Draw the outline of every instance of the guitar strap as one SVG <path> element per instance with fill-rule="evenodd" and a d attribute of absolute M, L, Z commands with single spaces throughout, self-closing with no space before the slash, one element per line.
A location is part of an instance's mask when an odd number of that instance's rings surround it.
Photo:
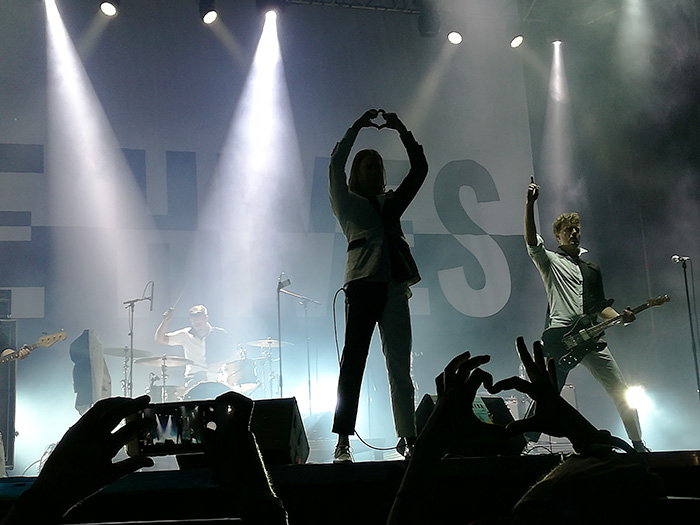
<path fill-rule="evenodd" d="M 589 317 L 592 322 L 595 322 L 595 315 L 592 315 L 592 303 L 596 303 L 593 298 L 593 293 L 591 289 L 591 282 L 595 280 L 595 275 L 593 270 L 589 267 L 588 263 L 580 258 L 576 258 L 576 262 L 582 274 L 583 286 L 583 312 Z"/>

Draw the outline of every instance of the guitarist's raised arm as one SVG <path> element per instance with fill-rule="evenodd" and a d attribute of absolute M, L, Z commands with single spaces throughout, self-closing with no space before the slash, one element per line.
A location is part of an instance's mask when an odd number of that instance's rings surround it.
<path fill-rule="evenodd" d="M 524 222 L 524 235 L 527 246 L 537 246 L 537 233 L 534 215 L 534 206 L 539 194 L 539 186 L 535 184 L 534 177 L 531 177 L 527 192 Z"/>

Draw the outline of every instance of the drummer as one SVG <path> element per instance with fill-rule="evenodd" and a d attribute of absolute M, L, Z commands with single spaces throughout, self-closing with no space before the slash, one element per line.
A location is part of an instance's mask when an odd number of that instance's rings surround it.
<path fill-rule="evenodd" d="M 169 332 L 166 330 L 173 317 L 174 309 L 170 308 L 164 312 L 162 320 L 155 333 L 155 341 L 159 343 L 174 346 L 181 345 L 184 349 L 184 357 L 193 362 L 185 367 L 185 387 L 189 388 L 202 381 L 218 380 L 221 367 L 224 363 L 231 361 L 233 357 L 229 336 L 225 330 L 210 324 L 207 309 L 204 305 L 194 305 L 189 310 L 189 318 L 190 326 Z"/>

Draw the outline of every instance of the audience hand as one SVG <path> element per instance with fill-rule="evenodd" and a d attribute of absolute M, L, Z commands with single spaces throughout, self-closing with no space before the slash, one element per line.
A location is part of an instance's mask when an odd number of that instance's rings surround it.
<path fill-rule="evenodd" d="M 509 437 L 502 426 L 483 422 L 475 416 L 472 406 L 477 392 L 481 384 L 490 389 L 493 382 L 491 375 L 478 367 L 490 361 L 490 355 L 472 356 L 469 351 L 454 358 L 436 378 L 438 401 L 418 441 L 424 440 L 429 436 L 440 448 L 441 454 L 458 446 L 460 453 L 469 454 L 468 447 L 475 447 L 473 453 L 485 453 L 484 444 L 494 444 Z"/>
<path fill-rule="evenodd" d="M 129 458 L 113 464 L 112 459 L 138 431 L 151 423 L 142 419 L 128 423 L 115 430 L 126 417 L 144 408 L 151 401 L 147 395 L 135 399 L 116 397 L 100 400 L 67 431 L 49 457 L 35 482 L 18 500 L 19 507 L 11 512 L 9 520 L 2 523 L 17 523 L 26 522 L 28 516 L 46 521 L 57 520 L 80 502 L 120 478 L 141 468 L 152 466 L 153 462 L 150 458 L 142 456 Z"/>
<path fill-rule="evenodd" d="M 533 356 L 531 356 L 522 337 L 516 339 L 516 349 L 530 381 L 517 377 L 513 377 L 499 381 L 487 389 L 493 394 L 512 388 L 528 395 L 536 402 L 534 414 L 528 418 L 512 422 L 507 426 L 507 430 L 515 435 L 525 432 L 534 431 L 542 432 L 554 436 L 569 438 L 574 447 L 584 447 L 600 437 L 597 429 L 559 395 L 554 359 L 550 359 L 546 362 L 540 341 L 533 342 Z"/>
<path fill-rule="evenodd" d="M 229 391 L 215 398 L 218 424 L 215 429 L 206 429 L 205 441 L 206 447 L 205 454 L 207 462 L 212 471 L 213 480 L 226 490 L 225 496 L 233 502 L 245 523 L 272 525 L 282 525 L 287 523 L 287 515 L 281 502 L 274 493 L 260 452 L 250 426 L 254 405 L 251 399 L 239 393 Z"/>

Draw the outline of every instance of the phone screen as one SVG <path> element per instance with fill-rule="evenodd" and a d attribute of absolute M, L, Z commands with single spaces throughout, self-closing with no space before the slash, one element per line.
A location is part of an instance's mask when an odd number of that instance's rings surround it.
<path fill-rule="evenodd" d="M 157 404 L 151 404 L 134 416 L 130 417 L 127 421 L 132 421 L 137 418 L 151 419 L 153 424 L 138 434 L 136 439 L 127 444 L 127 453 L 131 456 L 140 455 L 155 456 L 198 453 L 204 451 L 205 435 L 205 429 L 215 429 L 217 420 L 215 406 L 213 401 L 187 401 Z"/>

